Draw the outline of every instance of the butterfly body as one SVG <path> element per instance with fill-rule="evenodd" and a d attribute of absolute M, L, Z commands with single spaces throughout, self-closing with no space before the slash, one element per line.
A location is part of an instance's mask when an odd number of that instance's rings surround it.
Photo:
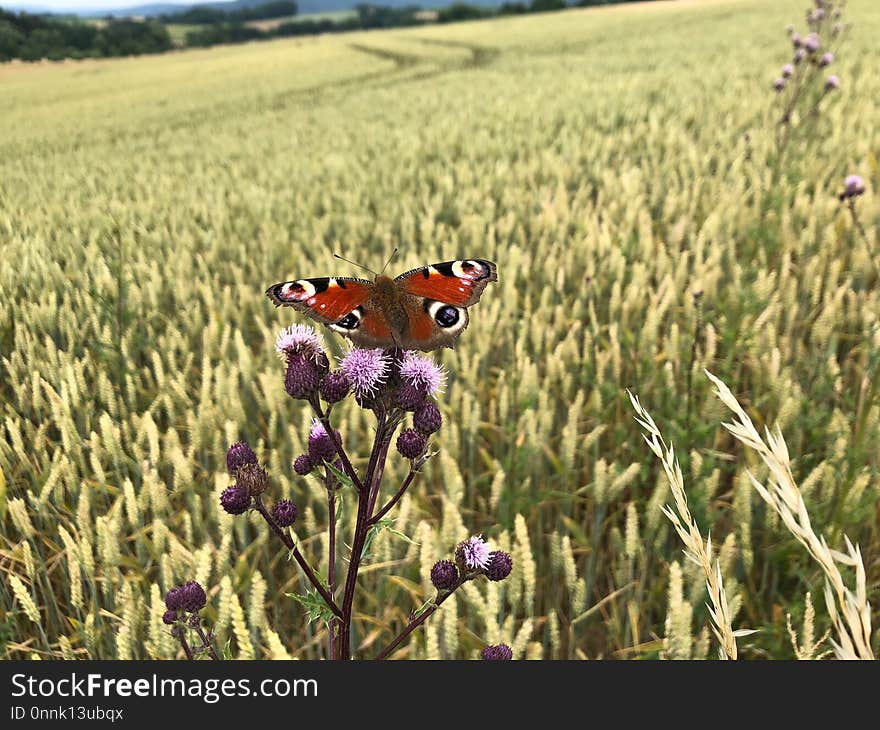
<path fill-rule="evenodd" d="M 471 259 L 439 263 L 412 270 L 395 278 L 379 275 L 373 281 L 354 278 L 330 277 L 297 280 L 274 284 L 265 293 L 278 306 L 290 306 L 304 313 L 362 347 L 394 347 L 427 351 L 451 346 L 470 321 L 467 308 L 477 303 L 487 283 L 497 281 L 496 264 L 480 259 Z"/>

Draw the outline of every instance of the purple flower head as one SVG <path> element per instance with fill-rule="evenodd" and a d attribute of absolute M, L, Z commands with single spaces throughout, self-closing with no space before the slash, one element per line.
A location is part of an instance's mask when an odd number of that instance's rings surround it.
<path fill-rule="evenodd" d="M 182 608 L 186 611 L 191 612 L 195 612 L 201 610 L 206 605 L 206 595 L 204 590 L 198 582 L 194 581 L 189 581 L 180 588 Z"/>
<path fill-rule="evenodd" d="M 812 12 L 811 16 L 812 22 L 818 22 L 822 20 L 825 15 L 825 10 L 821 7 L 817 7 L 817 9 Z"/>
<path fill-rule="evenodd" d="M 791 32 L 791 39 L 792 43 L 795 48 L 800 48 L 802 41 L 801 36 L 796 32 Z"/>
<path fill-rule="evenodd" d="M 170 611 L 177 611 L 183 608 L 181 589 L 178 586 L 169 590 L 166 595 L 165 600 L 166 608 Z"/>
<path fill-rule="evenodd" d="M 243 513 L 250 507 L 251 497 L 247 489 L 238 485 L 234 485 L 227 488 L 221 493 L 220 502 L 223 509 L 228 513 L 234 515 L 238 515 Z"/>
<path fill-rule="evenodd" d="M 794 68 L 792 64 L 785 64 L 782 68 L 782 78 L 790 78 L 794 72 Z"/>
<path fill-rule="evenodd" d="M 486 646 L 482 652 L 482 659 L 490 661 L 505 661 L 512 660 L 512 649 L 507 645 L 502 643 L 502 644 Z"/>
<path fill-rule="evenodd" d="M 398 406 L 404 410 L 410 411 L 414 411 L 423 404 L 425 403 L 427 396 L 427 392 L 423 387 L 407 382 L 402 382 L 397 389 L 395 393 L 395 401 Z"/>
<path fill-rule="evenodd" d="M 292 398 L 301 399 L 309 398 L 319 386 L 322 374 L 322 365 L 316 365 L 310 357 L 303 353 L 293 353 L 288 356 L 285 378 L 285 390 Z"/>
<path fill-rule="evenodd" d="M 349 392 L 351 388 L 351 383 L 344 371 L 338 370 L 327 374 L 322 381 L 319 388 L 321 396 L 327 403 L 335 403 L 343 400 Z"/>
<path fill-rule="evenodd" d="M 406 351 L 400 365 L 400 376 L 403 384 L 408 384 L 423 390 L 430 396 L 436 396 L 443 388 L 445 384 L 445 371 L 430 358 L 418 354 L 412 351 Z"/>
<path fill-rule="evenodd" d="M 844 191 L 840 198 L 852 198 L 861 195 L 865 192 L 865 186 L 864 181 L 859 175 L 850 175 L 845 178 L 844 185 Z"/>
<path fill-rule="evenodd" d="M 834 60 L 834 55 L 830 52 L 825 52 L 822 56 L 818 64 L 822 67 L 826 67 L 830 65 Z"/>
<path fill-rule="evenodd" d="M 250 496 L 257 496 L 263 493 L 266 489 L 268 485 L 268 472 L 257 464 L 247 464 L 239 470 L 236 484 L 247 491 Z"/>
<path fill-rule="evenodd" d="M 440 591 L 446 591 L 452 589 L 458 579 L 458 571 L 454 563 L 448 560 L 441 560 L 434 564 L 431 570 L 431 581 L 435 588 Z"/>
<path fill-rule="evenodd" d="M 483 539 L 482 535 L 476 535 L 460 543 L 456 549 L 456 559 L 465 567 L 471 570 L 480 569 L 484 569 L 488 566 L 490 553 L 488 545 Z"/>
<path fill-rule="evenodd" d="M 356 396 L 362 399 L 370 398 L 378 393 L 387 381 L 389 375 L 391 358 L 381 349 L 354 348 L 346 354 L 340 365 L 341 369 L 347 377 Z"/>
<path fill-rule="evenodd" d="M 413 418 L 413 426 L 419 432 L 425 435 L 429 435 L 439 430 L 442 424 L 442 417 L 439 409 L 435 403 L 427 402 L 416 409 Z"/>
<path fill-rule="evenodd" d="M 336 449 L 332 438 L 327 432 L 324 426 L 318 419 L 314 419 L 312 423 L 308 440 L 308 455 L 314 464 L 319 464 L 323 461 L 330 461 L 336 453 Z"/>
<path fill-rule="evenodd" d="M 423 454 L 426 446 L 426 440 L 424 436 L 413 429 L 405 429 L 398 437 L 396 443 L 398 451 L 404 458 L 411 459 L 415 459 Z"/>
<path fill-rule="evenodd" d="M 795 64 L 799 64 L 806 56 L 806 52 L 803 48 L 799 48 L 794 55 L 793 60 Z"/>
<path fill-rule="evenodd" d="M 840 85 L 840 81 L 837 75 L 831 74 L 826 80 L 825 86 L 826 90 L 834 90 L 838 89 Z"/>
<path fill-rule="evenodd" d="M 492 551 L 489 555 L 489 563 L 486 572 L 487 578 L 492 581 L 501 581 L 508 577 L 512 570 L 513 562 L 510 554 L 502 551 Z"/>
<path fill-rule="evenodd" d="M 227 468 L 230 474 L 235 474 L 240 468 L 246 464 L 257 464 L 257 458 L 254 452 L 248 444 L 242 441 L 232 444 L 227 451 L 226 458 Z"/>
<path fill-rule="evenodd" d="M 272 509 L 272 516 L 279 526 L 283 527 L 287 527 L 294 524 L 298 514 L 298 510 L 295 504 L 289 500 L 282 499 L 275 503 Z"/>
<path fill-rule="evenodd" d="M 164 624 L 171 625 L 175 624 L 178 618 L 178 612 L 175 610 L 171 610 L 169 609 L 163 613 L 162 619 Z"/>
<path fill-rule="evenodd" d="M 293 466 L 296 473 L 301 476 L 307 476 L 314 468 L 314 462 L 308 454 L 302 454 L 295 459 Z"/>
<path fill-rule="evenodd" d="M 814 53 L 820 49 L 821 45 L 820 40 L 818 34 L 814 33 L 810 33 L 803 42 L 803 48 L 810 53 Z"/>
<path fill-rule="evenodd" d="M 780 77 L 776 79 L 773 83 L 773 87 L 775 91 L 780 92 L 785 89 L 786 82 L 785 78 Z"/>
<path fill-rule="evenodd" d="M 302 354 L 317 364 L 325 360 L 325 347 L 323 337 L 312 327 L 305 325 L 295 324 L 281 330 L 276 338 L 276 351 L 282 359 L 289 359 L 291 355 Z"/>

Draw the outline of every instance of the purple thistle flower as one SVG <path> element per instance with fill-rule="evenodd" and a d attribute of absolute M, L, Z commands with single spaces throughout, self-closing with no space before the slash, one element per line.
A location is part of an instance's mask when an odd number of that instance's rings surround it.
<path fill-rule="evenodd" d="M 169 609 L 163 613 L 162 621 L 167 625 L 171 625 L 175 624 L 178 619 L 178 612 L 175 610 L 171 610 Z"/>
<path fill-rule="evenodd" d="M 227 488 L 221 493 L 220 500 L 222 508 L 228 513 L 234 515 L 238 515 L 243 513 L 250 507 L 251 497 L 247 489 L 238 485 L 234 485 Z"/>
<path fill-rule="evenodd" d="M 324 341 L 322 336 L 311 326 L 296 324 L 281 330 L 276 338 L 276 351 L 282 359 L 287 359 L 294 354 L 304 354 L 317 364 L 326 358 Z"/>
<path fill-rule="evenodd" d="M 776 79 L 773 83 L 773 87 L 775 91 L 780 92 L 785 89 L 786 82 L 785 78 L 781 77 Z"/>
<path fill-rule="evenodd" d="M 183 608 L 181 589 L 179 587 L 175 587 L 166 592 L 165 602 L 166 608 L 170 611 L 177 611 Z"/>
<path fill-rule="evenodd" d="M 834 90 L 838 89 L 840 85 L 840 81 L 837 75 L 831 74 L 826 80 L 825 86 L 826 90 Z"/>
<path fill-rule="evenodd" d="M 413 351 L 406 351 L 400 364 L 400 378 L 404 384 L 409 384 L 425 391 L 428 396 L 435 396 L 444 388 L 446 375 L 444 369 L 435 363 L 431 358 L 419 355 Z"/>
<path fill-rule="evenodd" d="M 810 33 L 807 37 L 803 42 L 803 48 L 810 53 L 814 53 L 820 49 L 821 45 L 820 40 L 818 34 L 814 33 Z"/>
<path fill-rule="evenodd" d="M 503 661 L 512 660 L 512 649 L 507 645 L 502 643 L 502 644 L 486 646 L 482 652 L 482 659 L 490 661 Z"/>
<path fill-rule="evenodd" d="M 411 459 L 416 459 L 424 452 L 426 445 L 426 441 L 425 437 L 413 429 L 405 429 L 397 438 L 396 444 L 398 451 L 404 458 Z"/>
<path fill-rule="evenodd" d="M 441 560 L 434 564 L 430 572 L 431 581 L 435 588 L 440 591 L 446 591 L 452 589 L 458 579 L 458 571 L 454 563 L 448 560 Z"/>
<path fill-rule="evenodd" d="M 351 389 L 351 383 L 344 371 L 338 370 L 327 374 L 322 381 L 319 388 L 321 396 L 327 403 L 335 403 L 344 399 Z"/>
<path fill-rule="evenodd" d="M 806 51 L 800 47 L 796 52 L 794 56 L 793 60 L 795 64 L 799 64 L 806 56 Z"/>
<path fill-rule="evenodd" d="M 263 493 L 266 489 L 268 485 L 268 472 L 257 464 L 247 464 L 239 470 L 236 484 L 243 489 L 245 489 L 250 496 L 257 496 Z"/>
<path fill-rule="evenodd" d="M 782 77 L 787 79 L 791 77 L 794 72 L 794 68 L 792 64 L 785 64 L 782 68 Z"/>
<path fill-rule="evenodd" d="M 488 566 L 490 552 L 487 544 L 483 539 L 482 535 L 476 535 L 461 543 L 457 546 L 455 555 L 460 564 L 467 568 L 472 570 L 479 569 L 484 569 Z"/>
<path fill-rule="evenodd" d="M 427 402 L 416 409 L 413 418 L 413 426 L 419 432 L 425 435 L 429 435 L 439 430 L 442 424 L 442 416 L 438 407 L 432 402 Z"/>
<path fill-rule="evenodd" d="M 801 36 L 796 32 L 791 32 L 791 39 L 792 43 L 795 48 L 800 48 L 802 41 Z"/>
<path fill-rule="evenodd" d="M 826 67 L 831 64 L 834 60 L 834 55 L 830 52 L 825 52 L 822 56 L 819 62 L 819 66 Z"/>
<path fill-rule="evenodd" d="M 200 610 L 206 605 L 206 595 L 204 590 L 198 582 L 194 581 L 189 581 L 180 588 L 182 608 L 186 611 L 191 612 L 195 612 Z"/>
<path fill-rule="evenodd" d="M 845 178 L 844 185 L 844 190 L 840 197 L 841 199 L 857 197 L 865 192 L 865 186 L 864 181 L 859 175 L 849 175 Z"/>
<path fill-rule="evenodd" d="M 427 395 L 426 389 L 408 382 L 402 382 L 395 393 L 395 400 L 398 406 L 403 409 L 409 411 L 414 411 L 425 402 Z"/>
<path fill-rule="evenodd" d="M 289 500 L 282 499 L 275 503 L 272 509 L 272 516 L 279 526 L 283 527 L 287 527 L 294 524 L 298 514 L 298 510 L 295 504 Z"/>
<path fill-rule="evenodd" d="M 242 441 L 232 444 L 227 451 L 226 458 L 227 468 L 230 474 L 235 474 L 240 468 L 246 464 L 257 464 L 257 458 L 254 452 L 248 444 Z"/>
<path fill-rule="evenodd" d="M 292 398 L 305 399 L 312 395 L 319 386 L 322 373 L 310 357 L 302 353 L 291 353 L 288 358 L 285 376 L 285 390 Z"/>
<path fill-rule="evenodd" d="M 353 348 L 346 355 L 340 364 L 341 369 L 347 377 L 356 396 L 363 400 L 375 396 L 388 380 L 391 358 L 381 349 L 377 348 L 373 349 Z"/>
<path fill-rule="evenodd" d="M 307 476 L 314 468 L 314 463 L 308 454 L 302 454 L 295 459 L 293 466 L 296 473 L 301 476 Z"/>
<path fill-rule="evenodd" d="M 314 419 L 311 428 L 308 440 L 308 455 L 314 464 L 319 464 L 323 461 L 330 461 L 336 453 L 336 448 L 333 440 L 326 430 L 324 426 L 318 419 Z"/>
<path fill-rule="evenodd" d="M 512 570 L 513 563 L 511 555 L 503 551 L 493 551 L 489 553 L 489 563 L 486 569 L 486 576 L 491 581 L 501 581 L 508 577 Z"/>

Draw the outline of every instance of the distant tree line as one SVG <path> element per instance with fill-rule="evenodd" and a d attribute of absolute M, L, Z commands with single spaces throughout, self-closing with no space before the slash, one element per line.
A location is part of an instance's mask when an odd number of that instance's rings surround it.
<path fill-rule="evenodd" d="M 59 60 L 66 58 L 125 56 L 168 51 L 174 46 L 166 27 L 157 21 L 109 20 L 102 25 L 75 20 L 60 19 L 23 13 L 16 14 L 0 9 L 0 62 L 15 59 L 34 61 L 42 59 Z"/>
<path fill-rule="evenodd" d="M 195 24 L 199 25 L 218 24 L 241 24 L 251 21 L 271 19 L 296 15 L 298 11 L 297 3 L 292 0 L 271 0 L 260 5 L 232 10 L 225 10 L 210 6 L 193 6 L 181 12 L 160 15 L 158 19 L 162 22 L 168 24 Z"/>
<path fill-rule="evenodd" d="M 401 27 L 482 19 L 492 17 L 561 10 L 573 6 L 562 0 L 532 0 L 528 2 L 506 2 L 497 9 L 458 2 L 433 13 L 415 5 L 397 8 L 370 4 L 357 5 L 356 14 L 334 19 L 329 18 L 289 20 L 264 29 L 247 24 L 252 21 L 296 15 L 297 5 L 293 0 L 271 0 L 263 4 L 249 8 L 231 11 L 194 7 L 180 13 L 144 21 L 108 19 L 101 25 L 81 20 L 23 13 L 14 14 L 0 9 L 0 62 L 16 58 L 26 60 L 119 56 L 164 52 L 174 47 L 166 24 L 186 24 L 204 26 L 186 33 L 186 47 L 201 47 L 293 36 L 310 35 L 368 29 Z M 611 0 L 577 0 L 576 6 L 611 4 Z"/>

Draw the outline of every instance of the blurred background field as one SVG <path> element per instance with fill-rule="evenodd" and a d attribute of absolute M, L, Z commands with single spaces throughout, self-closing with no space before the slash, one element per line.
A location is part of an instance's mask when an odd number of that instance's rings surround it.
<path fill-rule="evenodd" d="M 318 657 L 327 634 L 282 593 L 303 590 L 302 578 L 256 517 L 236 521 L 219 508 L 226 445 L 246 438 L 270 466 L 274 496 L 294 498 L 302 512 L 295 530 L 311 563 L 326 571 L 325 501 L 318 481 L 294 475 L 290 460 L 304 450 L 308 410 L 285 395 L 273 335 L 298 316 L 271 306 L 262 291 L 281 279 L 358 273 L 332 257 L 334 251 L 376 269 L 398 245 L 397 270 L 460 257 L 483 257 L 498 263 L 499 283 L 486 291 L 455 351 L 442 353 L 449 375 L 437 455 L 393 516 L 414 544 L 383 532 L 362 578 L 353 648 L 358 656 L 373 656 L 430 593 L 429 569 L 462 538 L 478 532 L 514 554 L 515 572 L 504 584 L 468 584 L 394 655 L 398 658 L 472 658 L 487 643 L 508 642 L 518 658 L 715 657 L 707 627 L 705 577 L 683 559 L 680 542 L 660 509 L 672 495 L 641 435 L 624 389 L 636 391 L 681 458 L 692 513 L 718 547 L 734 625 L 760 630 L 739 643 L 743 658 L 793 658 L 785 616 L 799 629 L 812 591 L 817 638 L 829 627 L 820 569 L 753 491 L 745 470 L 762 466 L 719 426 L 728 416 L 702 372 L 705 367 L 726 381 L 757 423 L 781 426 L 815 527 L 839 550 L 846 535 L 862 547 L 871 604 L 880 606 L 880 480 L 878 476 L 880 288 L 868 251 L 835 197 L 844 175 L 855 172 L 870 182 L 858 206 L 876 246 L 880 78 L 876 71 L 880 8 L 873 0 L 852 0 L 846 11 L 855 27 L 838 57 L 842 89 L 817 124 L 814 145 L 794 144 L 779 175 L 773 168 L 774 100 L 770 84 L 789 55 L 785 24 L 803 24 L 804 0 L 709 0 L 638 4 L 416 29 L 312 37 L 137 58 L 0 68 L 0 395 L 4 428 L 0 448 L 0 655 L 9 657 L 169 658 L 178 651 L 161 620 L 164 590 L 193 577 L 209 589 L 208 617 L 235 657 Z M 352 454 L 362 454 L 371 435 L 353 403 L 338 422 Z M 406 465 L 391 462 L 385 489 L 395 490 Z M 344 522 L 355 517 L 349 494 Z"/>

